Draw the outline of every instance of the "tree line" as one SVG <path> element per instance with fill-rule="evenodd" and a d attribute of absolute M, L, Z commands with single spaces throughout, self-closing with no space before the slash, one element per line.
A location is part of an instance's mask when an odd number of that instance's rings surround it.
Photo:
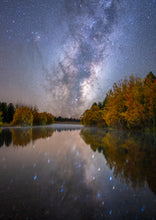
<path fill-rule="evenodd" d="M 58 116 L 60 117 L 56 117 L 54 118 L 56 122 L 80 122 L 80 119 L 70 118 L 64 117 Z"/>
<path fill-rule="evenodd" d="M 0 102 L 0 126 L 8 124 L 12 126 L 20 125 L 21 126 L 43 125 L 46 125 L 54 123 L 54 116 L 50 113 L 45 112 L 39 113 L 37 107 L 23 105 L 21 104 L 14 105 L 11 103 L 8 104 L 4 102 Z"/>
<path fill-rule="evenodd" d="M 118 83 L 114 83 L 113 87 L 106 95 L 106 97 L 103 102 L 95 103 L 91 106 L 91 108 L 86 110 L 81 117 L 81 123 L 87 126 L 112 127 L 118 128 L 137 129 L 146 129 L 144 128 L 155 129 L 156 127 L 156 77 L 151 71 L 144 79 L 136 77 L 132 75 L 128 78 L 126 76 L 124 80 L 120 80 Z"/>

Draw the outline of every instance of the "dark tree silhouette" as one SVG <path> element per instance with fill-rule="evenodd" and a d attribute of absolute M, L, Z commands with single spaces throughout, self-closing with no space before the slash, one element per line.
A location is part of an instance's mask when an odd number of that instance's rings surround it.
<path fill-rule="evenodd" d="M 3 102 L 1 103 L 0 104 L 0 111 L 2 112 L 2 116 L 3 122 L 7 122 L 7 111 L 8 113 L 7 103 Z"/>
<path fill-rule="evenodd" d="M 13 118 L 15 112 L 15 108 L 13 104 L 11 102 L 8 106 L 7 117 L 7 122 L 10 123 L 13 119 Z"/>

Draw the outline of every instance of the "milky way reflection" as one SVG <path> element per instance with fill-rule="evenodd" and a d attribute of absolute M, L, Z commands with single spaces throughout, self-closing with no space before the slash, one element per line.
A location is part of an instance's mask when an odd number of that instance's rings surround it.
<path fill-rule="evenodd" d="M 1 196 L 0 203 L 1 219 L 15 218 L 18 219 L 35 218 L 54 219 L 101 219 L 105 218 L 118 219 L 124 218 L 129 219 L 139 218 L 140 219 L 151 219 L 155 217 L 155 204 L 156 198 L 155 189 L 155 171 L 156 167 L 155 148 L 155 136 L 139 134 L 132 134 L 124 132 L 107 131 L 99 129 L 81 129 L 73 126 L 69 129 L 69 125 L 62 129 L 57 124 L 57 128 L 46 127 L 31 129 L 13 129 L 11 131 L 5 130 L 0 131 L 0 141 L 1 145 L 0 152 L 0 188 Z M 7 136 L 10 141 L 7 142 Z"/>

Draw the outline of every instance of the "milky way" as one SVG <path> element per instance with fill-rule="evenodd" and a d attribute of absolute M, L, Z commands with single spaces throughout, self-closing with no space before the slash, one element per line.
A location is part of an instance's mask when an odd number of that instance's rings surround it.
<path fill-rule="evenodd" d="M 19 101 L 38 105 L 39 109 L 49 111 L 56 115 L 79 117 L 83 112 L 87 108 L 95 101 L 102 101 L 113 82 L 121 78 L 132 73 L 142 76 L 150 71 L 156 71 L 156 48 L 155 44 L 156 38 L 156 4 L 154 0 L 149 1 L 133 0 L 135 1 L 111 0 L 76 0 L 44 1 L 40 0 L 16 1 L 2 0 L 0 7 L 0 30 L 2 34 L 0 41 L 0 53 L 1 57 L 0 64 L 1 84 L 0 88 L 1 100 L 15 102 Z"/>
<path fill-rule="evenodd" d="M 65 110 L 70 113 L 79 112 L 81 107 L 85 103 L 90 91 L 86 91 L 87 89 L 87 85 L 93 86 L 95 82 L 97 84 L 98 82 L 96 78 L 96 69 L 105 58 L 105 48 L 107 45 L 107 41 L 109 41 L 109 36 L 112 32 L 117 19 L 118 5 L 119 5 L 118 1 L 83 1 L 65 0 L 64 5 L 65 21 L 68 28 L 68 37 L 64 43 L 64 50 L 61 52 L 64 53 L 63 59 L 59 60 L 58 64 L 49 71 L 47 75 L 49 85 L 48 90 L 54 99 L 53 102 L 57 101 L 57 108 L 61 108 L 63 113 L 64 109 Z"/>

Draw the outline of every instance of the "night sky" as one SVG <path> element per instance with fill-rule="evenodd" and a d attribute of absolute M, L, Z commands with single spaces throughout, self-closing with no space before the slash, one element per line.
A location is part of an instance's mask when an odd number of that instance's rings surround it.
<path fill-rule="evenodd" d="M 0 0 L 0 101 L 30 104 L 37 105 L 40 111 L 47 111 L 52 113 L 57 116 L 78 117 L 82 114 L 85 109 L 90 107 L 93 102 L 103 101 L 106 93 L 111 87 L 114 82 L 131 74 L 143 77 L 151 71 L 156 75 L 156 0 Z"/>

